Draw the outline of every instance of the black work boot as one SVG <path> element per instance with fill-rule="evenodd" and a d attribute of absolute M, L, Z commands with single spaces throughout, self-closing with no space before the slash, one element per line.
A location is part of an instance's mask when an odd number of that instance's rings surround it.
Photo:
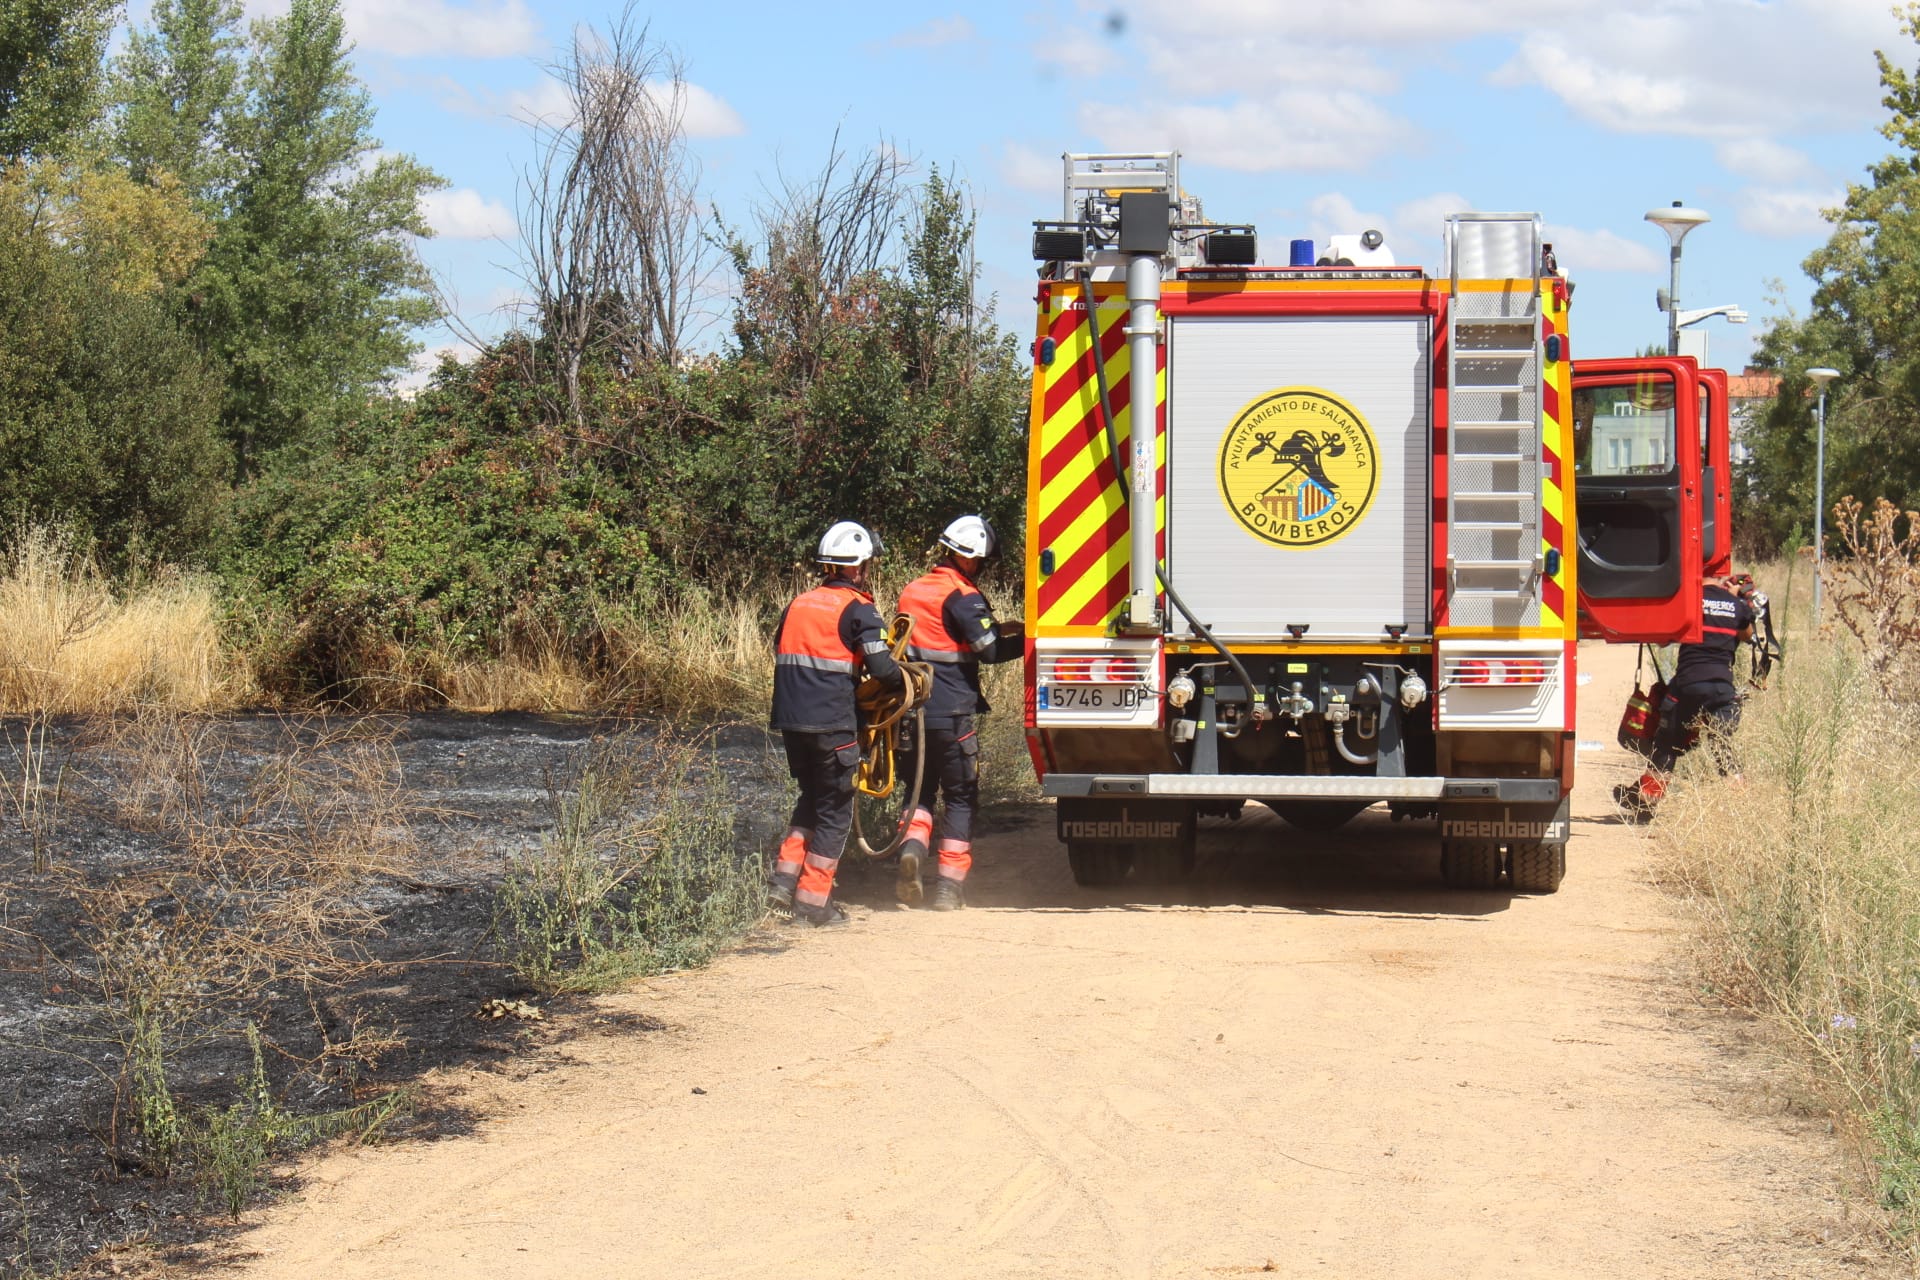
<path fill-rule="evenodd" d="M 820 928 L 844 926 L 851 922 L 844 909 L 836 903 L 829 902 L 826 906 L 818 907 L 796 906 L 790 924 L 796 927 L 807 927 Z"/>
<path fill-rule="evenodd" d="M 787 875 L 776 872 L 770 875 L 767 884 L 767 896 L 769 904 L 775 907 L 784 908 L 792 906 L 797 885 L 797 875 Z"/>
<path fill-rule="evenodd" d="M 933 911 L 950 911 L 962 909 L 965 904 L 961 882 L 945 877 L 937 877 L 928 906 Z"/>
<path fill-rule="evenodd" d="M 901 848 L 896 886 L 896 895 L 899 901 L 909 906 L 918 907 L 923 903 L 925 893 L 921 875 L 921 870 L 928 848 L 917 840 L 908 839 Z"/>

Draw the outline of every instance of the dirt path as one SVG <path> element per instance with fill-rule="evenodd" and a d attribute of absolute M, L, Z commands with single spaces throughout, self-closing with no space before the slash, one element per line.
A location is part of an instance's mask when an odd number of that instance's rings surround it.
<path fill-rule="evenodd" d="M 664 1020 L 669 1032 L 576 1042 L 578 1064 L 509 1088 L 482 1083 L 495 1114 L 478 1138 L 330 1156 L 311 1171 L 306 1192 L 241 1239 L 246 1274 L 279 1277 L 1200 1276 L 1257 1273 L 1333 1276 L 1859 1276 L 1832 1191 L 1824 1126 L 1791 1118 L 1727 1023 L 1697 1010 L 1669 975 L 1677 921 L 1644 877 L 1642 838 L 1602 816 L 1625 759 L 1612 749 L 1584 753 L 1570 876 L 1561 895 L 1537 900 L 1442 892 L 1431 826 L 1396 827 L 1371 813 L 1317 849 L 1266 816 L 1203 834 L 1200 881 L 1173 902 L 1073 888 L 1044 810 L 986 838 L 975 909 L 949 916 L 891 910 L 878 878 L 855 890 L 877 906 L 858 926 L 745 953 L 604 1004 Z M 1609 742 L 1632 658 L 1590 649 L 1581 738 Z"/>

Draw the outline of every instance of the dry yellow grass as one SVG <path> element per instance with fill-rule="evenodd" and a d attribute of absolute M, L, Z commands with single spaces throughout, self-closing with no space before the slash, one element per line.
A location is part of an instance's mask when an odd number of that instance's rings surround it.
<path fill-rule="evenodd" d="M 1837 1125 L 1854 1139 L 1884 1208 L 1909 1247 L 1920 1246 L 1920 784 L 1912 765 L 1920 744 L 1920 709 L 1904 690 L 1879 678 L 1860 641 L 1830 620 L 1819 635 L 1811 635 L 1805 565 L 1789 602 L 1783 566 L 1756 574 L 1764 585 L 1777 586 L 1791 638 L 1786 662 L 1767 691 L 1751 696 L 1734 743 L 1741 772 L 1719 778 L 1704 749 L 1682 759 L 1675 786 L 1653 825 L 1664 880 L 1690 904 L 1697 924 L 1701 970 L 1720 997 L 1769 1021 L 1797 1049 L 1831 1105 Z M 1843 579 L 1852 567 L 1829 560 L 1829 573 Z"/>
<path fill-rule="evenodd" d="M 185 710 L 221 709 L 241 702 L 253 692 L 244 665 L 231 659 L 222 645 L 218 596 L 211 580 L 167 571 L 125 588 L 116 588 L 91 558 L 56 533 L 43 529 L 21 530 L 0 564 L 0 714 L 95 714 L 155 703 Z"/>
<path fill-rule="evenodd" d="M 697 588 L 647 610 L 611 612 L 599 623 L 599 646 L 589 657 L 571 653 L 556 638 L 536 633 L 520 635 L 508 655 L 449 663 L 429 653 L 393 654 L 393 671 L 367 674 L 363 690 L 383 705 L 417 704 L 423 694 L 458 710 L 482 712 L 510 709 L 549 712 L 613 709 L 751 719 L 766 715 L 772 680 L 772 626 L 782 603 L 770 593 L 713 593 Z"/>
<path fill-rule="evenodd" d="M 464 711 L 576 712 L 611 710 L 751 720 L 765 717 L 772 690 L 772 629 L 786 600 L 807 581 L 735 590 L 695 585 L 656 602 L 603 605 L 594 644 L 584 650 L 534 626 L 514 628 L 512 645 L 501 656 L 456 659 L 432 647 L 389 643 L 367 647 L 353 676 L 325 691 L 321 701 L 344 701 L 367 711 L 444 707 Z M 214 711 L 299 697 L 270 698 L 255 679 L 255 663 L 223 631 L 222 602 L 213 579 L 166 569 L 127 584 L 113 583 L 90 557 L 56 532 L 32 528 L 19 531 L 0 560 L 0 714 L 101 714 L 151 706 L 181 711 Z M 996 754 L 1011 764 L 1020 755 L 1018 664 L 989 673 L 990 695 L 999 708 L 994 729 L 1012 731 Z M 877 595 L 884 614 L 917 566 L 903 564 L 886 575 Z M 1017 589 L 988 587 L 1003 608 L 1019 599 Z"/>

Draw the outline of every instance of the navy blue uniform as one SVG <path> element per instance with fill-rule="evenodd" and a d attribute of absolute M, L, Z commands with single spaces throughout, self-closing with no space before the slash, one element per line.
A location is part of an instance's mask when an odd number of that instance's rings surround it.
<path fill-rule="evenodd" d="M 1723 742 L 1739 726 L 1740 700 L 1734 684 L 1733 666 L 1741 641 L 1741 633 L 1752 626 L 1756 616 L 1748 603 L 1716 583 L 1705 588 L 1703 604 L 1703 637 L 1700 643 L 1683 645 L 1660 712 L 1661 717 L 1650 760 L 1657 771 L 1670 772 L 1679 756 L 1691 747 L 1697 730 L 1708 725 L 1716 729 L 1716 761 L 1722 772 L 1730 772 L 1733 766 Z"/>

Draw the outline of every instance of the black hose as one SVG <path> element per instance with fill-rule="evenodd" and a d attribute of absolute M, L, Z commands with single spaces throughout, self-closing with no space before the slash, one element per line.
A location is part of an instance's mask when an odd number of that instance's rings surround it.
<path fill-rule="evenodd" d="M 1090 269 L 1083 266 L 1078 271 L 1091 340 L 1101 421 L 1123 502 L 1131 503 L 1130 477 L 1121 464 L 1114 416 L 1111 408 L 1103 347 L 1093 293 Z M 1186 617 L 1191 628 L 1224 657 L 1242 684 L 1249 706 L 1254 699 L 1255 684 L 1238 657 L 1213 634 L 1187 607 L 1176 591 L 1163 563 L 1155 562 L 1156 577 L 1171 603 Z M 1237 737 L 1244 727 L 1244 722 L 1228 733 L 1223 726 L 1219 731 L 1229 739 Z M 1134 419 L 1136 431 L 1143 417 L 1152 417 L 1138 412 L 1139 399 L 1136 395 Z M 1136 388 L 1141 380 L 1135 376 Z"/>

